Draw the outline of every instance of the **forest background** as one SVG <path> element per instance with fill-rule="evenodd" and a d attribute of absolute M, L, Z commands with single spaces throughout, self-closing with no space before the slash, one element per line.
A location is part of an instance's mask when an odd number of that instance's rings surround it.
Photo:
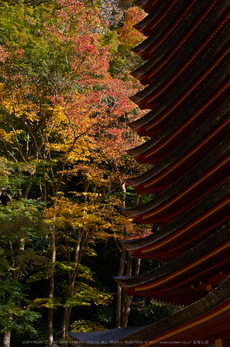
<path fill-rule="evenodd" d="M 133 260 L 120 241 L 125 238 L 143 237 L 151 232 L 148 227 L 135 225 L 124 215 L 123 208 L 137 204 L 151 197 L 141 196 L 125 185 L 125 178 L 138 175 L 145 169 L 127 155 L 125 150 L 136 146 L 143 141 L 128 128 L 129 122 L 141 116 L 141 112 L 128 98 L 143 87 L 128 74 L 143 62 L 129 50 L 145 38 L 131 27 L 143 18 L 144 13 L 135 7 L 132 0 L 109 1 L 42 0 L 9 0 L 0 2 L 0 196 L 0 328 L 2 336 L 2 347 L 33 345 L 35 341 L 48 341 L 43 345 L 67 345 L 68 331 L 81 332 L 121 327 L 160 318 L 170 313 L 171 307 L 164 307 L 153 300 L 127 297 L 111 277 L 149 271 L 158 264 L 150 261 Z"/>

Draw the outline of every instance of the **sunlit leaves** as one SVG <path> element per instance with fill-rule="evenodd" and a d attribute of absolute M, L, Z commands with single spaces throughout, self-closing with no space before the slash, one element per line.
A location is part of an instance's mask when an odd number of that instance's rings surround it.
<path fill-rule="evenodd" d="M 134 44 L 138 38 L 133 33 L 131 26 L 137 13 L 131 11 L 126 18 L 128 23 L 118 33 L 110 29 L 122 22 L 124 16 L 118 5 L 107 4 L 99 2 L 65 0 L 55 1 L 27 1 L 22 2 L 14 0 L 15 5 L 1 4 L 0 19 L 0 151 L 1 155 L 0 180 L 4 201 L 0 206 L 2 246 L 0 258 L 2 269 L 19 281 L 24 280 L 28 283 L 44 283 L 51 275 L 59 281 L 59 298 L 45 298 L 39 296 L 34 300 L 33 307 L 55 309 L 64 304 L 66 310 L 74 306 L 107 305 L 110 301 L 110 295 L 99 290 L 93 280 L 94 276 L 88 267 L 81 265 L 82 258 L 97 257 L 95 249 L 96 242 L 110 238 L 117 239 L 135 233 L 137 228 L 123 215 L 122 210 L 126 198 L 125 193 L 119 194 L 124 177 L 139 170 L 138 166 L 125 152 L 126 148 L 135 147 L 140 140 L 129 130 L 127 123 L 139 115 L 128 97 L 138 91 L 139 85 L 128 77 L 129 65 L 126 54 L 130 43 Z M 44 204 L 40 206 L 40 199 Z M 109 28 L 107 18 L 110 22 Z"/>
<path fill-rule="evenodd" d="M 111 302 L 112 298 L 112 295 L 101 291 L 94 287 L 92 287 L 87 284 L 82 282 L 78 282 L 73 292 L 71 297 L 67 299 L 65 305 L 63 306 L 89 306 L 93 303 L 95 305 L 107 305 Z"/>
<path fill-rule="evenodd" d="M 126 19 L 124 22 L 124 26 L 121 27 L 118 32 L 119 34 L 119 39 L 122 44 L 126 47 L 132 48 L 136 46 L 144 40 L 145 36 L 133 28 L 134 25 L 142 20 L 146 14 L 141 10 L 136 7 L 132 7 L 127 10 L 126 15 Z"/>
<path fill-rule="evenodd" d="M 119 238 L 121 233 L 123 234 L 130 234 L 134 232 L 134 225 L 126 217 L 121 214 L 119 208 L 120 200 L 115 197 L 108 198 L 102 203 L 98 193 L 83 193 L 78 195 L 82 197 L 82 201 L 77 202 L 76 199 L 72 201 L 63 197 L 58 199 L 56 202 L 55 207 L 47 209 L 45 216 L 45 222 L 56 227 L 63 233 L 59 234 L 61 238 L 68 238 L 69 242 L 75 242 L 76 234 L 80 233 L 81 237 L 90 237 L 89 244 L 97 239 L 104 239 L 108 237 L 112 237 Z M 117 208 L 115 207 L 117 202 Z"/>
<path fill-rule="evenodd" d="M 41 307 L 57 309 L 57 307 L 62 306 L 62 304 L 58 298 L 37 298 L 33 301 L 34 302 L 30 304 L 29 308 L 43 308 Z"/>
<path fill-rule="evenodd" d="M 79 333 L 80 332 L 88 332 L 95 331 L 106 330 L 104 326 L 99 323 L 96 323 L 89 320 L 77 320 L 79 321 L 75 321 L 71 326 L 71 332 Z"/>

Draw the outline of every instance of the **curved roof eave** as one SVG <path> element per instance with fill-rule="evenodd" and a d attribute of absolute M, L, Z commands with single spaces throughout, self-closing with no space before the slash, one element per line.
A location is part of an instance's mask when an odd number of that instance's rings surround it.
<path fill-rule="evenodd" d="M 214 43 L 196 63 L 188 68 L 183 67 L 180 71 L 175 74 L 172 79 L 168 80 L 168 76 L 166 76 L 166 81 L 162 78 L 162 74 L 158 77 L 143 90 L 139 92 L 135 95 L 130 98 L 133 102 L 140 106 L 146 104 L 160 103 L 169 92 L 173 94 L 175 87 L 177 91 L 177 95 L 183 94 L 187 90 L 197 83 L 201 84 L 206 79 L 211 77 L 214 73 L 215 69 L 218 69 L 219 64 L 223 64 L 224 60 L 228 59 L 229 50 L 230 34 L 230 23 L 227 23 L 222 33 Z"/>
<path fill-rule="evenodd" d="M 167 52 L 168 50 L 168 45 L 173 43 L 173 46 L 177 45 L 178 42 L 183 39 L 189 29 L 193 26 L 195 26 L 195 24 L 210 6 L 210 1 L 206 0 L 200 2 L 197 0 L 183 1 L 185 0 L 174 0 L 166 10 L 165 15 L 162 16 L 162 21 L 160 18 L 157 22 L 157 25 L 155 25 L 150 36 L 137 46 L 131 50 L 143 58 L 141 59 L 145 60 L 150 59 L 153 54 L 153 51 L 157 49 L 155 46 L 159 47 L 165 43 L 164 50 L 167 46 Z M 219 0 L 213 0 L 214 3 Z"/>
<path fill-rule="evenodd" d="M 124 212 L 131 218 L 135 221 L 140 218 L 142 219 L 144 214 L 145 216 L 155 209 L 159 207 L 165 202 L 170 200 L 177 194 L 194 182 L 200 177 L 213 167 L 222 159 L 229 153 L 230 147 L 230 134 L 225 139 L 204 158 L 182 178 L 160 194 L 151 201 L 139 206 L 124 209 Z M 144 223 L 150 223 L 147 218 Z"/>
<path fill-rule="evenodd" d="M 177 91 L 178 93 L 177 87 L 161 102 L 143 117 L 129 124 L 130 128 L 135 131 L 141 136 L 153 136 L 157 131 L 156 137 L 162 140 L 172 133 L 172 126 L 170 123 L 176 116 L 181 119 L 180 124 L 187 119 L 201 108 L 206 107 L 209 103 L 213 102 L 213 98 L 217 97 L 222 92 L 223 88 L 227 88 L 230 84 L 229 76 L 230 76 L 228 59 L 211 78 L 207 80 L 205 85 L 201 86 L 195 85 L 192 91 L 190 88 L 182 97 L 178 97 Z M 175 125 L 173 127 L 175 130 Z"/>
<path fill-rule="evenodd" d="M 230 283 L 230 278 L 227 278 L 220 286 L 204 297 L 191 305 L 159 321 L 140 328 L 139 330 L 132 332 L 124 337 L 120 337 L 119 334 L 123 331 L 118 329 L 116 335 L 112 334 L 109 329 L 102 339 L 100 332 L 80 334 L 68 333 L 74 342 L 83 343 L 84 346 L 89 347 L 95 346 L 100 347 L 120 347 L 123 343 L 128 347 L 140 346 L 142 342 L 146 347 L 171 337 L 172 341 L 179 341 L 180 339 L 177 334 L 184 332 L 186 335 L 188 341 L 194 339 L 194 330 L 190 330 L 202 323 L 208 324 L 215 319 L 217 328 L 220 324 L 218 320 L 220 316 L 229 313 L 230 305 L 229 291 Z M 213 332 L 211 341 L 210 339 L 210 344 L 213 344 L 218 337 L 218 332 Z M 227 328 L 226 333 L 228 330 L 228 337 L 230 337 L 229 328 Z M 201 332 L 203 332 L 203 327 L 201 326 Z"/>
<path fill-rule="evenodd" d="M 140 275 L 136 276 L 131 276 L 113 277 L 116 281 L 121 287 L 126 289 L 132 287 L 139 287 L 146 284 L 152 283 L 166 277 L 182 268 L 185 268 L 193 262 L 198 259 L 204 256 L 211 251 L 216 249 L 225 242 L 229 241 L 230 235 L 230 221 L 226 224 L 213 234 L 190 250 L 184 253 L 178 257 L 163 265 L 155 269 L 150 272 Z M 196 272 L 199 272 L 198 267 Z"/>
<path fill-rule="evenodd" d="M 206 213 L 219 203 L 224 199 L 229 196 L 230 192 L 230 177 L 225 182 L 221 183 L 217 190 L 211 191 L 205 198 L 205 199 L 200 201 L 196 204 L 186 211 L 175 220 L 168 224 L 164 226 L 158 231 L 144 238 L 131 240 L 122 241 L 126 249 L 131 252 L 135 255 L 135 252 L 145 249 L 159 243 L 167 238 L 173 238 L 176 233 L 177 232 L 193 221 L 199 218 L 201 215 Z"/>
<path fill-rule="evenodd" d="M 126 183 L 139 192 L 150 192 L 154 188 L 160 187 L 160 182 L 163 176 L 168 176 L 174 172 L 177 172 L 177 168 L 181 167 L 183 161 L 186 161 L 186 158 L 192 156 L 194 165 L 198 163 L 200 157 L 199 153 L 203 152 L 206 155 L 209 150 L 206 145 L 207 142 L 212 143 L 214 147 L 224 139 L 217 136 L 226 130 L 226 124 L 229 123 L 230 107 L 230 97 L 228 97 L 225 103 L 224 103 L 203 123 L 189 136 L 185 137 L 184 141 L 182 140 L 175 149 L 173 147 L 171 152 L 153 167 L 141 175 L 131 178 L 125 180 Z M 152 152 L 149 149 L 146 153 L 144 158 L 131 155 L 140 162 L 149 162 L 143 159 L 150 156 Z M 181 175 L 185 173 L 189 170 L 187 164 Z M 177 173 L 177 180 L 181 177 L 178 173 Z M 148 189 L 144 187 L 148 185 Z M 170 140 L 168 144 L 170 147 Z"/>
<path fill-rule="evenodd" d="M 155 22 L 159 20 L 159 16 L 160 18 L 162 15 L 162 11 L 164 14 L 164 10 L 166 6 L 171 3 L 171 0 L 164 0 L 159 1 L 157 0 L 149 13 L 144 19 L 135 25 L 134 26 L 135 29 L 147 36 L 149 35 L 149 26 L 154 25 Z M 138 7 L 142 8 L 144 11 L 144 8 L 140 6 Z"/>
<path fill-rule="evenodd" d="M 163 1 L 164 2 L 168 2 L 172 0 L 138 0 L 136 1 L 135 2 L 135 6 L 137 6 L 141 8 L 147 12 L 147 13 L 152 11 L 159 2 Z"/>
<path fill-rule="evenodd" d="M 146 63 L 136 70 L 131 73 L 132 76 L 140 80 L 140 81 L 145 80 L 145 76 L 148 76 L 149 74 L 154 75 L 155 67 L 158 74 L 164 66 L 164 69 L 172 63 L 173 59 L 181 65 L 186 63 L 187 60 L 198 50 L 199 50 L 207 39 L 207 43 L 213 35 L 223 23 L 219 22 L 223 16 L 225 16 L 222 21 L 226 22 L 228 15 L 229 17 L 228 10 L 230 6 L 229 2 L 227 0 L 223 0 L 225 4 L 217 4 L 217 7 L 210 12 L 205 22 L 200 25 L 195 32 L 191 28 L 191 32 L 188 32 L 185 39 L 181 41 L 178 45 L 172 44 L 171 39 L 169 43 L 169 47 L 164 45 L 155 53 L 153 57 L 149 59 Z"/>

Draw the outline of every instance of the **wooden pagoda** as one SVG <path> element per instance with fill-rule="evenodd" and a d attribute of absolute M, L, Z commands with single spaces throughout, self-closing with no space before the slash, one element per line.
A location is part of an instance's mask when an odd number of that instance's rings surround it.
<path fill-rule="evenodd" d="M 147 16 L 134 27 L 146 36 L 146 40 L 132 50 L 147 62 L 131 74 L 147 87 L 131 98 L 140 108 L 150 110 L 145 116 L 130 124 L 130 127 L 140 135 L 148 137 L 147 141 L 139 147 L 127 151 L 137 162 L 150 164 L 152 168 L 140 176 L 128 179 L 127 183 L 139 192 L 157 195 L 149 202 L 137 207 L 126 209 L 127 215 L 137 223 L 154 224 L 158 226 L 158 230 L 146 238 L 124 242 L 125 247 L 137 258 L 152 258 L 164 264 L 150 273 L 136 276 L 114 278 L 129 296 L 146 296 L 168 303 L 182 306 L 181 310 L 166 318 L 148 325 L 83 334 L 69 334 L 77 346 L 99 346 L 152 346 L 163 343 L 172 346 L 202 344 L 207 346 L 230 347 L 230 95 L 230 0 L 139 0 L 135 3 L 147 12 Z"/>

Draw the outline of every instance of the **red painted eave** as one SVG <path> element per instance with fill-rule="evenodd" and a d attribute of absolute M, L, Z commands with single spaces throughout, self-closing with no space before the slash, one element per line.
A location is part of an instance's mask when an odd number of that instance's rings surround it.
<path fill-rule="evenodd" d="M 230 340 L 230 300 L 229 296 L 230 280 L 229 278 L 216 289 L 198 301 L 186 308 L 177 312 L 170 316 L 159 321 L 140 328 L 130 334 L 126 333 L 124 338 L 119 338 L 119 330 L 116 330 L 117 334 L 113 340 L 114 333 L 109 331 L 104 340 L 100 332 L 81 334 L 71 334 L 74 341 L 79 342 L 78 336 L 84 337 L 83 342 L 84 346 L 89 347 L 93 346 L 95 340 L 101 340 L 97 347 L 119 347 L 124 344 L 129 347 L 136 347 L 143 346 L 148 347 L 163 343 L 170 343 L 170 346 L 177 347 L 183 341 L 196 341 L 200 340 L 205 341 L 207 347 L 214 345 L 217 339 L 225 339 L 221 342 L 225 343 L 222 347 L 228 347 L 225 342 Z"/>
<path fill-rule="evenodd" d="M 137 6 L 141 8 L 147 12 L 147 13 L 151 12 L 154 8 L 155 5 L 161 1 L 163 0 L 138 0 L 135 2 L 135 6 Z M 166 0 L 168 2 L 172 0 Z"/>
<path fill-rule="evenodd" d="M 151 12 L 140 22 L 135 25 L 134 26 L 135 29 L 147 36 L 149 36 L 152 32 L 155 26 L 156 22 L 158 22 L 162 15 L 162 11 L 164 13 L 165 8 L 169 6 L 168 5 L 171 1 L 172 0 L 168 0 L 166 1 L 155 1 L 155 6 L 153 6 Z"/>
<path fill-rule="evenodd" d="M 155 79 L 159 75 L 160 81 L 166 72 L 169 78 L 177 73 L 184 65 L 191 64 L 194 59 L 199 60 L 199 56 L 201 57 L 207 52 L 218 37 L 226 27 L 229 22 L 229 10 L 230 5 L 228 1 L 224 3 L 218 3 L 216 8 L 212 9 L 204 24 L 199 29 L 196 36 L 193 29 L 192 31 L 186 35 L 186 40 L 182 40 L 180 44 L 176 45 L 171 42 L 172 46 L 171 49 L 167 47 L 168 51 L 161 49 L 158 50 L 150 60 L 141 67 L 131 73 L 136 78 L 140 80 L 144 84 L 148 84 Z M 228 38 L 227 33 L 224 37 Z M 193 35 L 191 39 L 190 35 Z"/>
<path fill-rule="evenodd" d="M 121 277 L 115 278 L 118 284 L 125 289 L 128 295 L 145 296 L 149 296 L 155 299 L 159 299 L 169 303 L 178 304 L 182 304 L 181 298 L 178 294 L 187 291 L 186 299 L 183 304 L 190 305 L 194 296 L 194 292 L 200 292 L 201 296 L 212 290 L 224 279 L 230 274 L 230 254 L 229 250 L 230 246 L 229 233 L 230 224 L 228 223 L 212 235 L 200 243 L 195 247 L 167 264 L 148 273 L 143 275 L 127 277 Z"/>

